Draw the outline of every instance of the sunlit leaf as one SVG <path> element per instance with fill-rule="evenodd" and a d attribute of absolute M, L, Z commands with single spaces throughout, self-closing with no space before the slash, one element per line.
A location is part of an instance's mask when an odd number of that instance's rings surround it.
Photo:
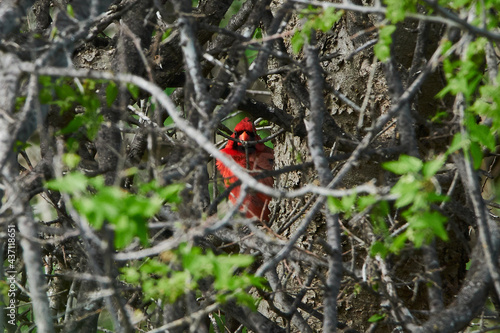
<path fill-rule="evenodd" d="M 343 207 L 340 199 L 330 196 L 329 196 L 327 200 L 327 204 L 329 209 L 332 214 L 335 214 L 343 211 Z"/>
<path fill-rule="evenodd" d="M 385 169 L 396 174 L 403 175 L 412 172 L 414 173 L 418 172 L 422 169 L 423 163 L 421 159 L 411 156 L 405 155 L 401 155 L 398 161 L 392 161 L 383 163 L 382 166 Z"/>
<path fill-rule="evenodd" d="M 469 141 L 463 137 L 464 136 L 460 133 L 456 133 L 453 138 L 451 143 L 447 150 L 446 154 L 451 154 L 455 152 L 460 149 L 462 149 L 468 146 L 469 145 Z"/>
<path fill-rule="evenodd" d="M 390 47 L 392 43 L 392 35 L 396 29 L 396 26 L 392 25 L 387 25 L 379 29 L 379 38 L 377 43 L 374 47 L 374 52 L 376 56 L 380 61 L 385 62 L 390 56 L 391 52 Z"/>
<path fill-rule="evenodd" d="M 440 155 L 433 160 L 428 161 L 424 163 L 422 169 L 422 173 L 425 178 L 429 178 L 434 176 L 442 167 L 445 163 L 446 159 L 444 155 Z"/>

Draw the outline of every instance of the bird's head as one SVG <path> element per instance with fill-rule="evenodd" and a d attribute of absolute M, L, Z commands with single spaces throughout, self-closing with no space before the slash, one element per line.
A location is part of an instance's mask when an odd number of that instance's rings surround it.
<path fill-rule="evenodd" d="M 261 140 L 256 131 L 256 129 L 252 121 L 248 118 L 245 118 L 236 125 L 233 133 L 231 137 L 239 140 L 244 142 Z M 240 142 L 229 140 L 226 146 L 226 149 L 231 149 L 236 150 L 240 152 L 245 152 L 245 146 Z M 256 144 L 247 144 L 247 152 L 251 153 L 256 150 Z"/>

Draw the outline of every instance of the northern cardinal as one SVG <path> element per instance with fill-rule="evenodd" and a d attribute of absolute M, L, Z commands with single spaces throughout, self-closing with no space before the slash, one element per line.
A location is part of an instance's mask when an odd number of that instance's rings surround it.
<path fill-rule="evenodd" d="M 235 141 L 229 140 L 225 146 L 221 151 L 228 155 L 243 168 L 250 170 L 273 170 L 274 154 L 273 150 L 262 143 L 247 144 L 246 151 L 243 144 Z M 268 205 L 272 198 L 262 193 L 249 193 L 245 198 L 240 208 L 240 210 L 246 213 L 246 217 L 251 218 L 255 217 L 264 222 L 269 221 L 270 211 Z M 230 137 L 244 141 L 256 141 L 261 140 L 252 121 L 247 118 L 243 118 L 235 127 L 234 132 Z M 239 179 L 233 174 L 232 170 L 222 163 L 221 161 L 217 160 L 216 165 L 221 174 L 224 179 L 224 184 L 226 188 Z M 229 199 L 234 205 L 240 196 L 240 186 L 236 186 L 229 194 Z M 259 182 L 268 186 L 272 187 L 274 183 L 274 179 L 270 177 L 259 179 Z"/>

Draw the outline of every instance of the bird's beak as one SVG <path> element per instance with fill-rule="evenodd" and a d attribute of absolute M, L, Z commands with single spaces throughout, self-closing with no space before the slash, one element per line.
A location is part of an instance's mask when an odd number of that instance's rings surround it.
<path fill-rule="evenodd" d="M 244 132 L 239 136 L 239 140 L 244 141 L 249 141 L 250 137 L 246 131 Z"/>

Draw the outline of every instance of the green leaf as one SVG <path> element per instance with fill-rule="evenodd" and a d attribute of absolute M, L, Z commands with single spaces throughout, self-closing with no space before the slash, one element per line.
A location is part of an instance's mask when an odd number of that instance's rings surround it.
<path fill-rule="evenodd" d="M 425 162 L 422 168 L 422 173 L 424 177 L 428 179 L 429 178 L 433 177 L 441 168 L 444 164 L 446 160 L 446 158 L 444 155 L 440 155 L 433 160 Z"/>
<path fill-rule="evenodd" d="M 67 4 L 67 8 L 66 6 L 67 12 L 69 16 L 74 18 L 75 17 L 74 10 L 72 6 L 73 5 Z"/>
<path fill-rule="evenodd" d="M 371 316 L 368 320 L 368 322 L 377 322 L 382 320 L 387 316 L 384 314 L 375 314 Z"/>
<path fill-rule="evenodd" d="M 389 230 L 385 221 L 384 217 L 381 215 L 374 213 L 375 214 L 370 214 L 370 219 L 372 223 L 373 227 L 373 232 L 378 235 L 383 235 L 381 236 L 388 237 L 389 235 Z"/>
<path fill-rule="evenodd" d="M 446 153 L 448 155 L 453 153 L 468 146 L 469 144 L 469 140 L 468 140 L 460 133 L 456 133 L 453 138 L 451 143 Z"/>
<path fill-rule="evenodd" d="M 151 274 L 166 275 L 170 270 L 166 264 L 161 262 L 156 259 L 150 259 L 145 263 L 141 266 L 140 271 L 146 274 Z"/>
<path fill-rule="evenodd" d="M 392 161 L 383 163 L 382 166 L 385 169 L 396 174 L 403 175 L 409 173 L 415 173 L 419 172 L 422 168 L 423 164 L 422 160 L 412 156 L 405 155 L 401 155 L 398 161 Z"/>
<path fill-rule="evenodd" d="M 292 49 L 295 54 L 298 54 L 304 45 L 306 36 L 305 33 L 299 30 L 297 30 L 292 37 L 291 40 Z"/>
<path fill-rule="evenodd" d="M 244 53 L 247 63 L 250 64 L 255 60 L 258 54 L 258 50 L 257 50 L 252 46 L 245 48 L 245 53 Z"/>
<path fill-rule="evenodd" d="M 407 12 L 416 12 L 416 0 L 384 0 L 384 2 L 387 6 L 386 17 L 394 23 L 402 21 L 405 17 Z"/>
<path fill-rule="evenodd" d="M 143 219 L 139 221 L 136 221 L 136 234 L 135 234 L 139 239 L 142 245 L 144 246 L 148 246 L 149 244 L 149 230 L 147 227 L 147 219 Z M 130 244 L 129 243 L 128 241 L 125 245 L 126 245 Z"/>
<path fill-rule="evenodd" d="M 435 235 L 442 239 L 443 241 L 447 241 L 448 239 L 447 233 L 444 225 L 447 222 L 447 218 L 439 213 L 440 212 L 428 212 L 424 218 L 428 219 L 432 221 L 431 226 L 431 228 Z"/>
<path fill-rule="evenodd" d="M 259 52 L 257 48 L 253 45 L 249 45 L 245 50 L 245 59 L 246 57 L 247 64 L 251 64 L 256 58 Z M 256 29 L 252 38 L 253 39 L 261 39 L 262 37 L 262 32 L 261 28 L 256 28 Z"/>
<path fill-rule="evenodd" d="M 119 91 L 117 86 L 116 83 L 112 82 L 111 82 L 107 85 L 106 90 L 106 102 L 108 107 L 110 107 L 116 99 L 118 95 Z"/>
<path fill-rule="evenodd" d="M 396 26 L 394 25 L 386 25 L 379 29 L 379 39 L 392 42 L 392 35 L 395 31 L 396 30 Z"/>
<path fill-rule="evenodd" d="M 98 177 L 88 178 L 88 183 L 96 189 L 99 190 L 105 187 L 105 181 L 103 176 L 96 176 Z"/>
<path fill-rule="evenodd" d="M 255 303 L 255 299 L 249 294 L 245 292 L 240 292 L 235 294 L 236 299 L 238 304 L 239 304 L 243 305 L 247 307 L 252 311 L 256 311 L 257 309 L 257 307 Z"/>
<path fill-rule="evenodd" d="M 63 111 L 69 110 L 78 99 L 78 95 L 73 89 L 73 88 L 66 84 L 61 84 L 63 85 L 58 85 L 54 86 L 54 89 L 58 98 L 57 100 L 48 101 L 48 103 L 58 105 L 61 109 Z"/>
<path fill-rule="evenodd" d="M 85 93 L 94 93 L 96 89 L 96 85 L 98 84 L 98 80 L 92 79 L 85 79 L 83 83 L 83 85 Z"/>
<path fill-rule="evenodd" d="M 170 27 L 168 30 L 167 28 L 163 34 L 162 33 L 161 41 L 163 41 L 169 37 L 171 33 L 172 29 Z"/>
<path fill-rule="evenodd" d="M 378 42 L 374 47 L 374 53 L 379 60 L 383 62 L 384 62 L 389 58 L 391 53 L 390 47 L 391 46 L 383 43 Z"/>
<path fill-rule="evenodd" d="M 44 87 L 51 87 L 52 85 L 52 78 L 51 76 L 47 76 L 41 75 L 38 79 L 40 84 Z"/>
<path fill-rule="evenodd" d="M 479 144 L 475 142 L 471 142 L 470 147 L 470 151 L 473 163 L 474 169 L 479 169 L 481 165 L 483 158 L 483 153 L 481 148 Z"/>
<path fill-rule="evenodd" d="M 73 200 L 73 204 L 78 212 L 87 218 L 88 222 L 95 228 L 98 230 L 102 228 L 103 224 L 104 224 L 105 216 L 102 211 L 96 208 L 96 203 L 93 199 L 86 197 L 82 197 L 77 200 Z"/>
<path fill-rule="evenodd" d="M 355 192 L 350 195 L 343 196 L 341 200 L 342 211 L 346 213 L 346 218 L 348 218 L 350 217 L 350 213 L 354 210 L 357 197 L 357 192 L 356 194 Z"/>
<path fill-rule="evenodd" d="M 174 203 L 178 203 L 181 202 L 180 192 L 184 189 L 184 184 L 172 184 L 167 186 L 166 186 L 159 190 L 158 191 L 159 196 L 164 200 L 168 202 Z"/>
<path fill-rule="evenodd" d="M 491 151 L 495 151 L 496 142 L 495 137 L 492 132 L 490 127 L 480 124 L 476 124 L 475 122 L 467 126 L 468 132 L 469 130 L 471 140 L 475 141 L 485 146 Z"/>
<path fill-rule="evenodd" d="M 123 268 L 122 269 L 122 275 L 123 279 L 129 283 L 135 284 L 139 282 L 141 275 L 137 269 L 135 268 L 129 267 L 125 267 Z"/>
<path fill-rule="evenodd" d="M 392 35 L 396 29 L 396 26 L 392 25 L 387 25 L 379 29 L 379 39 L 377 43 L 374 47 L 374 52 L 376 56 L 380 61 L 384 62 L 390 57 L 391 51 L 390 47 L 392 43 Z"/>
<path fill-rule="evenodd" d="M 327 7 L 317 18 L 312 20 L 312 28 L 314 29 L 318 29 L 324 32 L 326 32 L 331 29 L 338 20 L 342 17 L 343 13 L 343 11 L 338 11 L 333 7 Z"/>
<path fill-rule="evenodd" d="M 382 235 L 388 237 L 389 235 L 389 230 L 386 223 L 385 218 L 389 212 L 389 205 L 387 201 L 381 201 L 377 203 L 379 204 L 374 205 L 369 216 L 373 226 L 374 233 L 378 235 Z"/>
<path fill-rule="evenodd" d="M 62 129 L 61 129 L 60 133 L 63 134 L 75 133 L 77 131 L 82 127 L 85 122 L 85 118 L 81 115 L 77 115 L 69 122 L 68 126 L 67 126 Z"/>
<path fill-rule="evenodd" d="M 61 84 L 63 85 L 56 85 L 54 88 L 57 95 L 60 99 L 71 99 L 72 101 L 76 101 L 77 97 L 77 95 L 75 91 L 74 91 L 72 87 L 66 84 Z"/>
<path fill-rule="evenodd" d="M 384 200 L 385 201 L 380 201 L 378 205 L 374 207 L 373 212 L 381 216 L 385 216 L 384 217 L 388 215 L 390 211 L 389 203 L 388 202 Z"/>
<path fill-rule="evenodd" d="M 137 234 L 136 224 L 131 223 L 133 220 L 126 217 L 122 215 L 118 217 L 118 218 L 114 220 L 115 232 L 115 236 L 114 241 L 115 247 L 119 249 L 123 248 L 129 244 L 130 244 L 133 239 Z"/>
<path fill-rule="evenodd" d="M 341 200 L 337 198 L 330 196 L 329 196 L 327 200 L 327 204 L 329 209 L 332 214 L 337 214 L 335 213 L 343 212 L 343 206 Z"/>
<path fill-rule="evenodd" d="M 120 187 L 112 186 L 105 186 L 103 176 L 88 178 L 77 172 L 73 172 L 60 179 L 54 180 L 47 183 L 47 187 L 72 194 L 71 200 L 76 210 L 89 221 L 94 228 L 100 229 L 106 220 L 115 227 L 115 246 L 121 248 L 128 245 L 136 235 L 144 246 L 148 244 L 148 231 L 146 225 L 148 219 L 159 211 L 164 201 L 155 191 L 164 190 L 151 186 L 154 191 L 146 196 L 140 192 L 133 195 Z M 167 186 L 166 191 L 170 200 L 178 200 L 177 193 L 182 186 L 174 184 L 171 188 Z M 93 188 L 91 193 L 87 188 Z"/>
<path fill-rule="evenodd" d="M 249 266 L 254 260 L 253 256 L 243 255 L 216 255 L 211 251 L 192 246 L 186 243 L 181 243 L 177 249 L 169 252 L 168 257 L 163 256 L 163 260 L 168 260 L 170 264 L 165 264 L 155 259 L 149 259 L 138 268 L 129 267 L 121 269 L 123 278 L 128 282 L 141 286 L 147 298 L 161 298 L 168 302 L 174 302 L 181 296 L 190 291 L 197 291 L 199 279 L 205 279 L 206 283 L 213 281 L 215 293 L 215 299 L 221 303 L 233 299 L 252 308 L 257 304 L 253 296 L 247 292 L 249 287 L 255 286 L 266 290 L 265 279 L 248 274 L 244 272 L 235 274 L 236 269 Z M 168 265 L 175 268 L 171 269 Z"/>
<path fill-rule="evenodd" d="M 132 95 L 133 99 L 137 99 L 139 96 L 140 91 L 138 87 L 137 86 L 130 83 L 127 83 L 127 88 L 131 95 Z"/>
<path fill-rule="evenodd" d="M 63 154 L 62 161 L 63 159 L 63 163 L 67 165 L 70 169 L 74 169 L 79 163 L 81 159 L 79 155 L 71 153 L 65 153 L 67 154 Z"/>
<path fill-rule="evenodd" d="M 248 282 L 245 282 L 243 277 L 233 275 L 235 269 L 241 267 L 247 267 L 254 261 L 253 257 L 245 255 L 238 255 L 236 256 L 220 256 L 214 257 L 213 264 L 213 274 L 215 278 L 214 284 L 214 288 L 218 290 L 234 290 L 238 288 L 242 288 L 248 286 Z"/>
<path fill-rule="evenodd" d="M 370 206 L 375 204 L 378 200 L 375 195 L 367 195 L 363 196 L 359 196 L 357 201 L 358 211 L 362 211 L 366 208 Z"/>
<path fill-rule="evenodd" d="M 444 111 L 437 111 L 435 115 L 431 117 L 430 121 L 437 124 L 442 124 L 442 121 L 446 118 L 448 117 L 448 112 Z"/>
<path fill-rule="evenodd" d="M 418 212 L 406 217 L 410 225 L 409 232 L 410 238 L 417 248 L 422 246 L 424 242 L 431 241 L 432 237 L 437 236 L 443 240 L 449 240 L 444 226 L 447 220 L 447 218 L 443 216 L 438 212 L 432 212 L 429 211 L 421 213 Z"/>
<path fill-rule="evenodd" d="M 415 200 L 419 193 L 421 189 L 421 184 L 419 181 L 415 181 L 414 177 L 410 175 L 406 175 L 401 177 L 399 181 L 395 184 L 391 190 L 391 193 L 398 195 L 398 198 L 395 203 L 396 208 L 400 208 L 412 204 Z"/>
<path fill-rule="evenodd" d="M 168 87 L 163 91 L 169 96 L 178 88 L 172 87 Z M 166 126 L 174 123 L 172 119 L 169 116 L 165 121 L 164 125 Z"/>
<path fill-rule="evenodd" d="M 13 150 L 17 153 L 27 149 L 27 148 L 33 146 L 30 143 L 21 141 L 17 139 L 14 145 Z"/>
<path fill-rule="evenodd" d="M 88 181 L 86 176 L 79 172 L 73 172 L 66 175 L 62 178 L 54 179 L 47 182 L 46 183 L 47 188 L 53 190 L 64 192 L 71 194 L 73 193 L 86 191 L 88 185 Z"/>
<path fill-rule="evenodd" d="M 389 250 L 385 244 L 379 241 L 375 241 L 371 246 L 370 251 L 370 255 L 374 257 L 375 256 L 378 254 L 379 255 L 384 259 L 386 257 L 389 252 Z"/>
<path fill-rule="evenodd" d="M 429 203 L 438 203 L 445 202 L 449 201 L 450 198 L 448 196 L 434 192 L 431 192 L 427 194 L 426 198 Z"/>
<path fill-rule="evenodd" d="M 100 106 L 100 101 L 97 95 L 93 93 L 87 93 L 79 98 L 79 100 L 80 104 L 86 108 L 86 114 L 89 115 L 95 115 Z"/>
<path fill-rule="evenodd" d="M 257 276 L 255 276 L 251 274 L 247 274 L 246 277 L 251 285 L 263 290 L 270 290 L 268 284 L 267 286 L 267 281 L 265 278 Z"/>
<path fill-rule="evenodd" d="M 390 252 L 398 254 L 403 248 L 408 238 L 407 232 L 403 232 L 395 238 L 389 248 Z"/>

